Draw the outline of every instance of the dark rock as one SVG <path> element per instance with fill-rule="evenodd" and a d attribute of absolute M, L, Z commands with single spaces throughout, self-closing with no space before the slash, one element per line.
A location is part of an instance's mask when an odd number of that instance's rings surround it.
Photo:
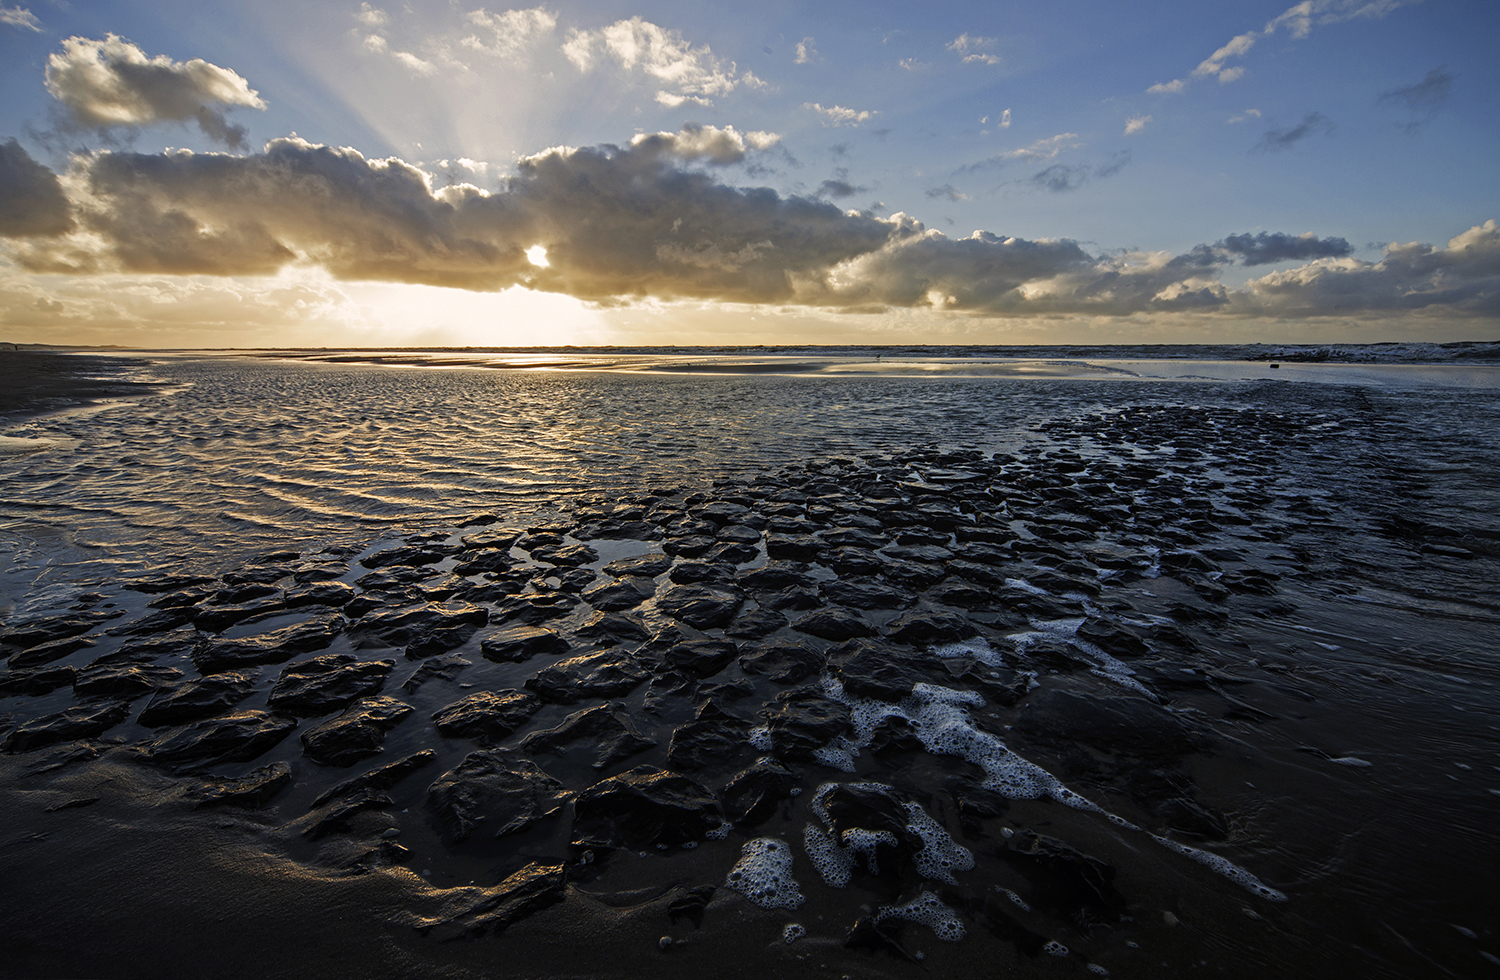
<path fill-rule="evenodd" d="M 403 649 L 405 657 L 412 660 L 423 659 L 445 653 L 468 642 L 479 628 L 474 623 L 459 623 L 453 625 L 437 627 L 410 641 Z"/>
<path fill-rule="evenodd" d="M 631 657 L 620 652 L 604 651 L 597 653 L 571 658 L 551 665 L 525 682 L 525 686 L 551 702 L 572 703 L 588 698 L 610 698 L 622 696 L 645 680 L 650 674 Z"/>
<path fill-rule="evenodd" d="M 22 723 L 12 730 L 0 744 L 0 751 L 13 753 L 28 751 L 55 743 L 95 737 L 125 720 L 129 713 L 129 701 L 106 701 L 80 705 Z"/>
<path fill-rule="evenodd" d="M 189 794 L 197 809 L 226 805 L 254 808 L 261 807 L 291 783 L 291 768 L 286 762 L 276 762 L 267 766 L 256 769 L 241 777 L 214 777 L 200 782 Z"/>
<path fill-rule="evenodd" d="M 845 580 L 822 583 L 822 593 L 828 600 L 839 604 L 865 610 L 902 608 L 911 604 L 914 598 L 907 592 L 891 588 L 873 579 Z"/>
<path fill-rule="evenodd" d="M 885 570 L 886 564 L 870 552 L 858 548 L 846 547 L 832 550 L 823 556 L 821 561 L 840 575 L 865 576 L 876 576 Z"/>
<path fill-rule="evenodd" d="M 146 727 L 157 727 L 182 724 L 228 711 L 253 691 L 256 680 L 255 672 L 233 672 L 225 671 L 160 689 L 138 716 L 138 723 Z"/>
<path fill-rule="evenodd" d="M 682 585 L 706 583 L 728 584 L 733 577 L 734 569 L 726 564 L 707 561 L 682 561 L 673 566 L 668 576 L 669 580 L 675 584 Z"/>
<path fill-rule="evenodd" d="M 193 664 L 206 675 L 262 664 L 281 663 L 299 654 L 325 648 L 337 638 L 345 625 L 343 617 L 337 614 L 328 614 L 270 632 L 236 639 L 216 638 L 206 640 L 192 652 Z"/>
<path fill-rule="evenodd" d="M 748 673 L 759 674 L 778 684 L 792 684 L 819 673 L 823 668 L 824 656 L 800 644 L 773 642 L 757 648 L 753 653 L 741 656 L 739 665 Z"/>
<path fill-rule="evenodd" d="M 883 952 L 889 955 L 920 965 L 921 961 L 899 941 L 899 923 L 891 921 L 877 922 L 873 916 L 863 916 L 856 920 L 844 940 L 844 948 Z"/>
<path fill-rule="evenodd" d="M 599 555 L 594 549 L 586 545 L 575 545 L 573 546 L 549 546 L 539 547 L 531 550 L 531 556 L 533 560 L 557 566 L 572 568 L 590 564 L 599 561 Z"/>
<path fill-rule="evenodd" d="M 287 609 L 302 608 L 308 606 L 342 607 L 356 596 L 354 589 L 346 583 L 334 581 L 324 581 L 308 585 L 299 589 L 288 591 L 285 595 L 284 601 Z"/>
<path fill-rule="evenodd" d="M 507 572 L 514 567 L 514 561 L 507 552 L 500 550 L 483 550 L 467 552 L 459 555 L 453 570 L 454 574 L 465 576 L 484 574 L 499 574 Z"/>
<path fill-rule="evenodd" d="M 735 576 L 735 582 L 740 588 L 764 591 L 775 591 L 795 587 L 812 590 L 817 588 L 818 580 L 807 573 L 802 564 L 776 561 L 759 568 L 739 572 Z"/>
<path fill-rule="evenodd" d="M 1015 919 L 1007 905 L 1014 909 L 1014 903 L 991 893 L 984 898 L 978 917 L 994 935 L 1013 944 L 1018 952 L 1029 958 L 1035 958 L 1043 953 L 1047 943 L 1047 938 L 1031 930 Z"/>
<path fill-rule="evenodd" d="M 182 574 L 165 574 L 128 580 L 122 584 L 124 588 L 145 594 L 160 594 L 214 583 L 215 579 L 205 576 Z"/>
<path fill-rule="evenodd" d="M 252 760 L 278 743 L 298 726 L 294 720 L 260 711 L 246 710 L 195 722 L 169 730 L 144 746 L 145 753 L 153 761 L 167 765 L 208 764 Z"/>
<path fill-rule="evenodd" d="M 489 621 L 489 612 L 483 607 L 465 604 L 453 609 L 431 602 L 378 610 L 367 614 L 350 626 L 348 631 L 352 638 L 363 640 L 373 638 L 389 646 L 406 646 L 437 630 L 450 630 L 465 626 L 482 627 Z"/>
<path fill-rule="evenodd" d="M 673 900 L 668 906 L 667 913 L 670 921 L 674 924 L 680 919 L 687 919 L 697 928 L 701 928 L 706 908 L 716 890 L 714 886 L 707 885 L 685 890 L 683 897 Z"/>
<path fill-rule="evenodd" d="M 495 605 L 500 618 L 508 623 L 522 625 L 534 625 L 567 615 L 577 605 L 577 599 L 572 596 L 558 592 L 519 594 Z"/>
<path fill-rule="evenodd" d="M 897 702 L 910 695 L 915 684 L 926 680 L 919 659 L 886 644 L 869 640 L 854 640 L 829 650 L 827 655 L 829 664 L 835 667 L 847 693 L 862 698 L 873 698 L 890 702 Z"/>
<path fill-rule="evenodd" d="M 124 611 L 116 609 L 87 612 L 78 612 L 30 619 L 12 623 L 0 637 L 0 643 L 9 646 L 27 648 L 77 636 L 88 632 L 105 622 L 120 617 Z"/>
<path fill-rule="evenodd" d="M 787 618 L 776 610 L 757 608 L 747 612 L 741 611 L 724 631 L 727 636 L 743 639 L 759 639 L 774 633 L 788 624 Z"/>
<path fill-rule="evenodd" d="M 421 566 L 439 563 L 449 557 L 448 552 L 430 547 L 416 546 L 399 546 L 370 554 L 360 559 L 359 563 L 367 568 L 378 569 L 394 566 Z"/>
<path fill-rule="evenodd" d="M 941 565 L 920 563 L 902 560 L 886 561 L 879 569 L 880 573 L 890 581 L 903 588 L 916 591 L 927 588 L 939 582 L 947 576 L 947 570 Z"/>
<path fill-rule="evenodd" d="M 378 696 L 360 700 L 336 717 L 303 732 L 300 737 L 306 757 L 322 765 L 341 767 L 351 765 L 360 759 L 375 755 L 381 751 L 385 734 L 412 713 L 413 707 L 393 698 Z"/>
<path fill-rule="evenodd" d="M 651 635 L 645 626 L 623 614 L 612 612 L 601 612 L 596 614 L 574 631 L 578 636 L 592 640 L 601 645 L 610 646 L 647 640 Z"/>
<path fill-rule="evenodd" d="M 75 692 L 82 697 L 113 697 L 134 698 L 167 685 L 183 677 L 183 672 L 167 665 L 158 663 L 150 655 L 134 654 L 126 650 L 103 655 L 78 671 L 74 684 Z"/>
<path fill-rule="evenodd" d="M 454 680 L 462 669 L 472 665 L 471 661 L 458 654 L 447 654 L 430 659 L 421 663 L 402 685 L 402 689 L 409 693 L 414 692 L 429 680 L 439 679 L 447 681 Z"/>
<path fill-rule="evenodd" d="M 721 527 L 716 533 L 716 538 L 720 541 L 754 546 L 760 542 L 762 535 L 761 531 L 743 524 L 734 524 Z"/>
<path fill-rule="evenodd" d="M 658 608 L 665 614 L 699 629 L 708 629 L 725 626 L 732 620 L 742 601 L 742 595 L 737 591 L 725 588 L 696 585 L 674 587 L 658 600 Z"/>
<path fill-rule="evenodd" d="M 1067 688 L 1052 686 L 1033 692 L 1028 698 L 1015 724 L 1018 729 L 1034 737 L 1055 741 L 1081 741 L 1105 750 L 1148 756 L 1175 757 L 1198 751 L 1204 747 L 1204 738 L 1169 710 L 1139 697 L 1094 694 L 1085 687 Z"/>
<path fill-rule="evenodd" d="M 398 594 L 409 588 L 439 577 L 441 571 L 432 567 L 417 567 L 415 568 L 395 568 L 367 573 L 356 580 L 355 584 L 367 592 Z"/>
<path fill-rule="evenodd" d="M 688 558 L 696 558 L 707 552 L 717 544 L 717 539 L 706 535 L 688 535 L 680 537 L 669 538 L 662 543 L 663 551 L 668 554 Z"/>
<path fill-rule="evenodd" d="M 917 735 L 910 722 L 898 716 L 889 716 L 882 719 L 872 731 L 868 747 L 871 753 L 878 756 L 888 753 L 926 751 L 925 746 Z"/>
<path fill-rule="evenodd" d="M 853 638 L 875 635 L 875 627 L 857 615 L 838 608 L 824 608 L 792 622 L 792 629 L 828 640 L 841 641 Z"/>
<path fill-rule="evenodd" d="M 916 646 L 923 646 L 956 642 L 977 635 L 978 629 L 963 615 L 918 609 L 903 614 L 886 626 L 885 635 L 895 642 Z"/>
<path fill-rule="evenodd" d="M 751 510 L 744 506 L 723 501 L 713 501 L 691 511 L 692 517 L 718 525 L 732 525 L 743 524 L 747 521 L 755 519 Z"/>
<path fill-rule="evenodd" d="M 841 528 L 821 534 L 823 540 L 828 544 L 835 547 L 851 547 L 863 549 L 878 549 L 889 543 L 883 536 L 864 530 L 852 528 Z"/>
<path fill-rule="evenodd" d="M 910 849 L 913 835 L 906 830 L 911 823 L 911 815 L 902 799 L 891 788 L 878 783 L 863 782 L 859 783 L 835 783 L 818 795 L 814 801 L 814 806 L 819 807 L 827 814 L 826 822 L 840 844 L 844 844 L 844 836 L 847 831 L 858 829 L 890 833 L 898 843 L 898 848 L 905 846 Z M 895 862 L 877 862 L 893 869 Z"/>
<path fill-rule="evenodd" d="M 604 570 L 607 574 L 618 577 L 631 576 L 653 578 L 666 573 L 672 566 L 672 560 L 669 556 L 652 554 L 615 560 L 605 565 Z"/>
<path fill-rule="evenodd" d="M 481 826 L 492 830 L 496 837 L 520 831 L 556 811 L 568 797 L 562 785 L 531 762 L 508 750 L 492 749 L 470 753 L 458 767 L 444 774 L 430 785 L 427 796 L 427 807 L 445 843 L 450 846 L 465 839 Z"/>
<path fill-rule="evenodd" d="M 466 535 L 460 539 L 464 548 L 472 550 L 497 549 L 504 551 L 512 547 L 523 532 L 518 528 L 492 527 Z"/>
<path fill-rule="evenodd" d="M 42 774 L 60 769 L 76 763 L 95 759 L 109 748 L 110 744 L 92 740 L 75 740 L 42 755 L 26 765 L 21 774 L 28 777 Z"/>
<path fill-rule="evenodd" d="M 662 845 L 674 846 L 697 840 L 721 823 L 717 801 L 707 789 L 683 775 L 650 767 L 639 768 L 602 780 L 578 794 L 574 802 L 574 834 L 595 840 L 616 841 L 633 849 Z"/>
<path fill-rule="evenodd" d="M 882 550 L 881 554 L 899 562 L 909 562 L 927 564 L 938 564 L 951 560 L 955 555 L 945 547 L 930 545 L 900 545 L 888 547 Z"/>
<path fill-rule="evenodd" d="M 738 647 L 730 640 L 698 639 L 685 641 L 674 646 L 665 653 L 665 660 L 683 673 L 704 679 L 718 673 L 738 655 Z"/>
<path fill-rule="evenodd" d="M 824 604 L 823 599 L 814 591 L 797 587 L 793 587 L 776 592 L 760 594 L 759 602 L 762 607 L 779 611 L 784 610 L 798 611 L 821 608 Z"/>
<path fill-rule="evenodd" d="M 313 801 L 312 807 L 317 808 L 341 796 L 346 796 L 363 789 L 388 790 L 409 776 L 435 761 L 437 755 L 431 750 L 423 750 L 345 781 L 326 791 Z"/>
<path fill-rule="evenodd" d="M 208 632 L 218 633 L 239 623 L 269 616 L 286 610 L 282 594 L 278 593 L 240 603 L 224 605 L 217 604 L 195 606 L 182 610 L 162 610 L 151 617 L 129 624 L 123 629 L 130 635 L 162 631 L 181 625 L 190 615 L 193 626 Z"/>
<path fill-rule="evenodd" d="M 804 562 L 817 560 L 825 546 L 811 535 L 769 534 L 766 539 L 766 552 L 769 558 Z"/>
<path fill-rule="evenodd" d="M 710 563 L 731 566 L 742 564 L 753 561 L 760 557 L 760 552 L 758 548 L 752 545 L 738 542 L 722 542 L 706 552 L 701 556 L 703 560 Z"/>
<path fill-rule="evenodd" d="M 510 925 L 565 899 L 567 878 L 565 866 L 559 862 L 537 861 L 514 873 L 492 888 L 482 889 L 471 887 L 449 889 L 439 909 L 427 916 L 406 915 L 401 921 L 412 926 L 420 933 L 443 941 L 502 931 Z"/>
<path fill-rule="evenodd" d="M 814 751 L 825 746 L 836 737 L 846 733 L 850 727 L 850 713 L 847 707 L 812 690 L 800 689 L 780 694 L 762 711 L 768 723 L 772 747 L 776 754 L 791 759 L 811 758 Z"/>
<path fill-rule="evenodd" d="M 633 608 L 654 595 L 655 589 L 649 580 L 633 577 L 628 577 L 596 586 L 583 593 L 582 598 L 597 610 L 612 611 Z"/>
<path fill-rule="evenodd" d="M 636 730 L 622 704 L 614 703 L 569 714 L 559 726 L 530 734 L 519 745 L 528 752 L 562 752 L 568 746 L 583 740 L 594 753 L 593 768 L 604 769 L 625 758 L 656 745 L 656 741 L 646 737 Z"/>
<path fill-rule="evenodd" d="M 1117 922 L 1129 905 L 1114 887 L 1115 869 L 1104 862 L 1084 854 L 1062 842 L 1027 830 L 1017 834 L 1000 853 L 1001 857 L 1025 876 L 1031 885 L 1029 900 L 1033 906 L 1047 914 L 1074 922 L 1085 928 L 1100 921 Z"/>
<path fill-rule="evenodd" d="M 550 629 L 522 625 L 501 630 L 485 638 L 481 643 L 481 651 L 487 659 L 498 662 L 523 662 L 537 655 L 560 655 L 569 651 L 570 645 L 566 640 Z"/>
<path fill-rule="evenodd" d="M 722 792 L 726 814 L 732 822 L 751 827 L 758 826 L 771 817 L 782 800 L 790 799 L 798 778 L 793 771 L 772 759 L 760 759 L 734 776 Z"/>
<path fill-rule="evenodd" d="M 35 696 L 48 693 L 60 687 L 72 685 L 78 671 L 72 667 L 62 666 L 25 670 L 13 669 L 0 676 L 0 696 L 20 694 Z"/>
<path fill-rule="evenodd" d="M 1075 634 L 1078 639 L 1094 644 L 1106 653 L 1118 658 L 1135 658 L 1145 656 L 1152 651 L 1144 640 L 1130 629 L 1092 617 L 1082 625 Z"/>
<path fill-rule="evenodd" d="M 311 839 L 319 839 L 329 834 L 346 830 L 353 817 L 368 811 L 388 808 L 395 803 L 387 794 L 371 788 L 363 788 L 337 798 L 327 805 L 302 832 Z"/>
<path fill-rule="evenodd" d="M 73 636 L 40 643 L 10 657 L 7 663 L 12 671 L 32 669 L 63 658 L 77 651 L 95 646 L 96 640 L 81 636 Z"/>
<path fill-rule="evenodd" d="M 314 716 L 345 707 L 358 698 L 378 693 L 395 664 L 392 660 L 370 661 L 363 662 L 349 654 L 326 654 L 308 660 L 292 664 L 283 670 L 268 699 L 268 706 L 300 716 Z"/>
<path fill-rule="evenodd" d="M 675 729 L 669 746 L 668 761 L 674 768 L 695 770 L 711 767 L 719 769 L 735 764 L 740 758 L 754 753 L 748 741 L 748 723 L 717 711 Z"/>
<path fill-rule="evenodd" d="M 931 601 L 944 605 L 968 609 L 981 609 L 991 606 L 994 600 L 992 590 L 972 584 L 961 579 L 951 578 L 928 592 L 927 596 Z"/>

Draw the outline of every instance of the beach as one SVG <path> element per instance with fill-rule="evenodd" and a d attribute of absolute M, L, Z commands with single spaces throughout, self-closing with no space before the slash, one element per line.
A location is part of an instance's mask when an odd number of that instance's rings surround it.
<path fill-rule="evenodd" d="M 1492 882 L 1500 801 L 1500 607 L 1493 590 L 1500 553 L 1500 367 L 1465 350 L 1420 362 L 1408 348 L 1321 358 L 1212 356 L 1213 350 L 904 352 L 834 351 L 262 352 L 87 355 L 91 382 L 71 386 L 63 355 L 3 351 L 6 372 L 48 379 L 47 399 L 6 403 L 0 604 L 4 912 L 14 941 L 3 976 L 601 976 L 1337 976 L 1486 975 L 1500 960 Z"/>

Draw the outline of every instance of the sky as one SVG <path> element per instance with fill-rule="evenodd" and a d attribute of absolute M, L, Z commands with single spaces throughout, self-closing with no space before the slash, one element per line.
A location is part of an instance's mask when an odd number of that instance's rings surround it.
<path fill-rule="evenodd" d="M 152 347 L 1368 342 L 1500 339 L 1500 7 L 1491 0 L 1164 0 L 1136 3 L 688 3 L 648 0 L 483 6 L 473 0 L 153 0 L 0 2 L 0 341 Z"/>

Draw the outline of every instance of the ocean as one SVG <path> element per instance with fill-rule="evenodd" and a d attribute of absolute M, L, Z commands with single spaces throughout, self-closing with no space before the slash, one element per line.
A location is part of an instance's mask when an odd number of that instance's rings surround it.
<path fill-rule="evenodd" d="M 524 975 L 708 975 L 886 975 L 1087 972 L 1126 976 L 1482 975 L 1500 963 L 1494 884 L 1500 821 L 1500 344 L 1325 347 L 582 349 L 479 351 L 0 352 L 13 391 L 0 404 L 0 638 L 11 661 L 0 679 L 5 878 L 25 882 L 0 903 L 28 943 L 9 975 L 109 974 L 107 957 L 64 940 L 79 919 L 117 922 L 99 949 L 198 975 L 298 975 L 328 955 L 361 975 L 469 976 L 502 954 Z M 230 669 L 245 677 L 231 699 L 168 724 L 144 724 L 142 711 Z M 202 910 L 245 894 L 259 928 L 295 939 L 276 955 Z M 230 973 L 141 936 L 208 935 L 238 953 Z M 640 821 L 606 791 L 675 794 L 673 816 Z M 117 885 L 102 895 L 44 873 L 86 859 Z M 292 690 L 325 668 L 341 679 L 309 701 Z M 335 792 L 342 780 L 408 760 L 382 779 Z M 194 727 L 254 715 L 200 744 Z"/>

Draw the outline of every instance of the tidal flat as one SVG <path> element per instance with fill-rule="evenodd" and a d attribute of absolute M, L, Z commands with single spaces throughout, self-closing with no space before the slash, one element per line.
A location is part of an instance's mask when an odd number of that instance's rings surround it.
<path fill-rule="evenodd" d="M 82 355 L 0 352 L 18 378 L 45 356 L 46 403 L 14 398 L 0 448 L 0 645 L 1 909 L 9 928 L 1 976 L 514 977 L 1483 976 L 1500 966 L 1494 877 L 1500 821 L 1500 366 L 1467 347 L 1450 355 L 1367 349 L 1340 362 L 1213 351 L 905 352 L 287 352 Z"/>

